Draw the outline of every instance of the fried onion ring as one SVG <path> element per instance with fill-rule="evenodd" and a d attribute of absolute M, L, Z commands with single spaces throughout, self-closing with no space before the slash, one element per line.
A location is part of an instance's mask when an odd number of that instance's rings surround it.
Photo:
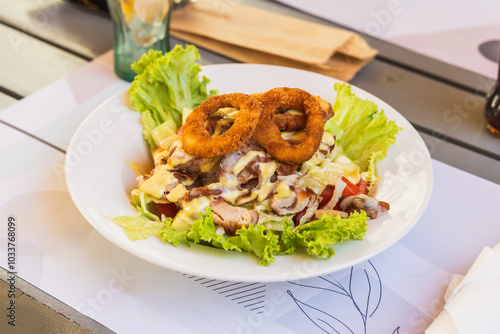
<path fill-rule="evenodd" d="M 254 97 L 241 93 L 226 94 L 213 96 L 208 99 L 195 108 L 187 118 L 183 127 L 182 134 L 182 145 L 187 153 L 204 158 L 212 158 L 222 156 L 239 148 L 251 137 L 255 130 L 259 121 L 261 113 L 264 107 L 262 103 Z M 233 107 L 239 111 L 232 126 L 225 133 L 213 138 L 205 126 L 205 122 L 209 117 L 220 109 L 225 107 Z"/>
<path fill-rule="evenodd" d="M 291 112 L 286 109 L 284 110 L 282 109 L 280 114 L 279 110 L 275 111 L 275 115 L 274 120 L 277 125 L 281 131 L 296 131 L 305 129 L 307 121 L 307 116 L 303 113 L 295 113 Z M 313 96 L 320 105 L 320 109 L 323 115 L 323 121 L 325 122 L 333 116 L 332 105 L 318 96 Z M 257 94 L 252 94 L 252 96 L 260 100 L 265 93 L 255 93 Z"/>
<path fill-rule="evenodd" d="M 268 153 L 278 160 L 283 162 L 299 164 L 310 159 L 318 148 L 321 142 L 324 130 L 323 113 L 317 100 L 310 94 L 300 89 L 296 88 L 281 87 L 272 89 L 265 93 L 259 95 L 259 99 L 263 102 L 264 106 L 258 125 L 258 130 L 253 135 L 260 145 L 265 148 Z M 305 127 L 305 135 L 301 142 L 296 144 L 292 144 L 283 139 L 279 128 L 275 121 L 276 116 L 274 111 L 285 108 L 297 110 L 303 112 L 307 120 Z"/>

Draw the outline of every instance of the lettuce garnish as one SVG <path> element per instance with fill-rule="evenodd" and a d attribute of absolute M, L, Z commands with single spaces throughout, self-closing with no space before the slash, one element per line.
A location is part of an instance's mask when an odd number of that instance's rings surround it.
<path fill-rule="evenodd" d="M 241 251 L 251 252 L 261 259 L 260 264 L 266 266 L 275 261 L 273 256 L 279 253 L 278 239 L 278 235 L 260 225 L 256 226 L 251 225 L 238 230 L 235 236 L 224 236 L 216 233 L 216 227 L 213 221 L 213 214 L 211 208 L 207 208 L 198 220 L 194 220 L 191 229 L 182 232 L 174 230 L 171 226 L 171 219 L 167 220 L 165 227 L 159 235 L 162 239 L 176 246 L 180 244 L 198 243 L 210 245 L 214 247 L 226 250 Z"/>
<path fill-rule="evenodd" d="M 160 235 L 161 238 L 177 247 L 181 244 L 198 243 L 206 244 L 226 250 L 243 251 L 254 253 L 260 260 L 260 265 L 267 266 L 274 262 L 277 255 L 292 254 L 298 248 L 304 248 L 311 255 L 328 259 L 336 253 L 332 245 L 348 239 L 362 239 L 367 229 L 367 217 L 365 212 L 351 214 L 349 218 L 344 219 L 330 215 L 324 215 L 321 219 L 310 222 L 294 229 L 290 220 L 286 219 L 283 231 L 276 231 L 267 229 L 262 225 L 244 227 L 236 231 L 236 236 L 224 236 L 217 234 L 211 209 L 207 208 L 200 218 L 194 221 L 191 229 L 187 231 L 177 231 L 171 228 L 171 219 L 168 219 Z"/>
<path fill-rule="evenodd" d="M 141 216 L 133 216 L 130 215 L 126 216 L 122 216 L 114 218 L 109 219 L 121 226 L 128 237 L 132 241 L 149 238 L 147 237 L 151 236 L 157 236 L 164 230 L 165 226 L 164 222 L 157 220 L 149 220 Z"/>
<path fill-rule="evenodd" d="M 260 260 L 260 265 L 267 266 L 273 263 L 277 255 L 292 254 L 299 248 L 305 249 L 311 255 L 327 259 L 334 255 L 335 251 L 332 245 L 350 239 L 362 240 L 367 230 L 367 217 L 365 212 L 351 214 L 349 218 L 342 218 L 324 214 L 320 219 L 302 225 L 297 228 L 293 228 L 293 223 L 286 218 L 283 231 L 270 230 L 261 225 L 244 227 L 236 231 L 236 235 L 232 236 L 216 234 L 216 227 L 213 221 L 213 214 L 211 209 L 207 208 L 200 218 L 193 221 L 191 229 L 184 231 L 177 231 L 172 228 L 172 219 L 163 217 L 161 221 L 150 220 L 143 216 L 122 216 L 110 219 L 121 226 L 131 240 L 145 239 L 150 236 L 157 236 L 176 247 L 182 244 L 188 246 L 192 243 L 202 244 L 226 250 L 254 253 Z"/>
<path fill-rule="evenodd" d="M 378 106 L 373 102 L 368 100 L 364 100 L 354 95 L 350 85 L 337 83 L 333 86 L 337 93 L 336 101 L 333 106 L 334 116 L 325 123 L 325 130 L 329 132 L 336 137 L 336 144 L 342 148 L 344 154 L 359 165 L 362 172 L 369 171 L 369 180 L 374 180 L 375 176 L 375 166 L 376 162 L 386 157 L 388 148 L 393 144 L 400 129 L 394 121 L 387 119 L 383 110 L 379 110 Z"/>
<path fill-rule="evenodd" d="M 182 124 L 182 112 L 184 107 L 193 109 L 210 96 L 218 93 L 214 90 L 207 92 L 207 85 L 210 81 L 205 77 L 199 78 L 200 66 L 196 61 L 200 56 L 196 47 L 189 45 L 184 49 L 179 45 L 165 55 L 159 51 L 151 50 L 135 63 L 131 67 L 138 73 L 129 90 L 131 103 L 134 109 L 142 114 L 143 134 L 152 151 L 158 147 L 161 140 L 175 132 Z"/>

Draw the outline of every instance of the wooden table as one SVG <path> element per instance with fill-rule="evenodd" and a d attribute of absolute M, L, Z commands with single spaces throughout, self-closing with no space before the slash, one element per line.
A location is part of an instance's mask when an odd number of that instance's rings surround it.
<path fill-rule="evenodd" d="M 380 54 L 350 82 L 383 99 L 403 114 L 417 129 L 428 144 L 433 158 L 493 181 L 500 183 L 500 174 L 496 170 L 500 156 L 500 140 L 486 133 L 482 111 L 485 95 L 493 83 L 491 79 L 454 67 L 373 38 L 369 38 L 370 45 L 380 50 Z M 15 2 L 0 0 L 0 35 L 2 50 L 0 57 L 0 108 L 7 106 L 82 66 L 87 62 L 113 47 L 113 34 L 110 20 L 106 15 L 66 1 L 50 1 L 20 0 Z M 326 24 L 332 24 L 269 1 L 250 0 L 246 2 L 263 8 Z M 233 61 L 224 57 L 208 52 L 203 52 L 203 64 L 225 63 Z M 181 42 L 173 39 L 173 43 Z"/>
<path fill-rule="evenodd" d="M 369 38 L 369 43 L 380 51 L 379 55 L 353 79 L 351 83 L 377 96 L 391 105 L 408 119 L 420 133 L 429 148 L 432 158 L 500 184 L 500 139 L 492 136 L 486 131 L 482 112 L 486 93 L 494 82 L 484 77 L 417 54 L 377 39 Z M 88 9 L 76 4 L 60 0 L 39 1 L 35 0 L 0 1 L 0 110 L 62 78 L 113 47 L 113 32 L 109 17 L 104 13 Z M 24 325 L 41 332 L 50 328 L 66 332 L 108 332 L 106 328 L 58 301 L 22 280 L 17 287 L 27 296 L 23 301 L 25 307 L 33 311 L 33 323 Z M 332 24 L 286 7 L 271 1 L 257 0 L 247 0 L 248 4 L 325 24 Z M 232 59 L 201 49 L 202 64 L 231 63 Z M 5 296 L 8 284 L 0 284 L 0 295 Z M 171 43 L 183 43 L 174 39 Z M 2 281 L 6 280 L 2 271 Z"/>

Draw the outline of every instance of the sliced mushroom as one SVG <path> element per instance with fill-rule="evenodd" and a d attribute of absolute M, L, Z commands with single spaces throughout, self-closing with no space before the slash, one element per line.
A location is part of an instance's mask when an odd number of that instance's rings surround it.
<path fill-rule="evenodd" d="M 297 213 L 301 211 L 315 202 L 318 196 L 310 189 L 306 188 L 307 189 L 296 189 L 292 192 L 290 196 L 285 198 L 275 198 L 271 200 L 271 209 L 276 213 L 280 215 L 284 215 L 288 214 Z"/>
<path fill-rule="evenodd" d="M 363 194 L 358 195 L 350 196 L 341 198 L 339 206 L 340 210 L 345 212 L 349 214 L 353 212 L 365 211 L 368 217 L 374 219 L 376 218 L 390 209 L 390 205 L 385 202 L 379 201 L 376 199 Z"/>
<path fill-rule="evenodd" d="M 174 197 L 184 196 L 186 189 L 185 187 L 193 184 L 194 180 L 189 175 L 178 172 L 169 171 L 165 165 L 159 165 L 152 170 L 149 176 L 142 176 L 138 178 L 139 185 L 139 189 L 144 192 L 157 198 L 167 199 L 171 201 L 173 199 L 168 197 L 172 190 L 177 187 L 176 194 Z"/>
<path fill-rule="evenodd" d="M 296 174 L 290 174 L 292 175 L 281 176 L 281 175 L 277 177 L 277 180 L 286 184 L 290 187 L 295 187 L 298 181 L 298 175 Z"/>
<path fill-rule="evenodd" d="M 296 211 L 295 212 L 295 208 L 297 205 L 297 196 L 295 192 L 294 193 L 293 191 L 289 197 L 279 198 L 275 198 L 271 200 L 271 208 L 274 212 L 278 214 L 283 215 L 290 213 L 295 213 L 299 211 L 300 211 L 300 209 Z"/>
<path fill-rule="evenodd" d="M 232 206 L 223 201 L 216 200 L 211 202 L 211 206 L 213 211 L 213 215 L 214 223 L 223 227 L 225 232 L 230 235 L 234 235 L 236 231 L 244 226 L 255 225 L 258 221 L 259 217 L 257 212 L 254 210 L 250 210 L 242 207 L 238 207 Z"/>

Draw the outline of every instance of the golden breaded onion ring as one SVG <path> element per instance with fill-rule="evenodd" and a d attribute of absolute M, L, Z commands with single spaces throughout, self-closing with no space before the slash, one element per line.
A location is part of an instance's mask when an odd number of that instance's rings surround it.
<path fill-rule="evenodd" d="M 307 116 L 303 113 L 294 113 L 287 111 L 279 113 L 275 111 L 274 121 L 277 125 L 281 131 L 286 131 L 291 132 L 295 131 L 304 130 L 307 122 Z M 325 122 L 329 119 L 334 115 L 331 104 L 320 97 L 312 95 L 320 105 L 320 109 L 323 115 L 323 121 Z M 260 98 L 266 93 L 256 93 L 251 95 L 260 100 Z"/>
<path fill-rule="evenodd" d="M 278 160 L 283 162 L 299 164 L 308 160 L 312 157 L 318 148 L 321 142 L 324 130 L 323 113 L 317 100 L 309 93 L 300 89 L 296 88 L 281 87 L 272 89 L 263 94 L 259 94 L 259 98 L 265 106 L 262 112 L 257 129 L 253 135 L 260 145 L 264 147 L 269 154 Z M 307 119 L 305 126 L 305 135 L 301 142 L 294 144 L 288 142 L 282 138 L 280 130 L 274 119 L 276 117 L 275 111 L 283 108 L 292 109 L 302 111 Z"/>
<path fill-rule="evenodd" d="M 232 93 L 213 96 L 202 103 L 189 114 L 182 129 L 182 144 L 185 151 L 190 154 L 204 158 L 212 158 L 221 156 L 240 148 L 253 134 L 259 121 L 263 105 L 260 101 L 248 95 L 241 93 Z M 232 107 L 239 110 L 232 126 L 224 133 L 213 138 L 205 126 L 206 119 L 220 109 L 226 107 Z"/>

